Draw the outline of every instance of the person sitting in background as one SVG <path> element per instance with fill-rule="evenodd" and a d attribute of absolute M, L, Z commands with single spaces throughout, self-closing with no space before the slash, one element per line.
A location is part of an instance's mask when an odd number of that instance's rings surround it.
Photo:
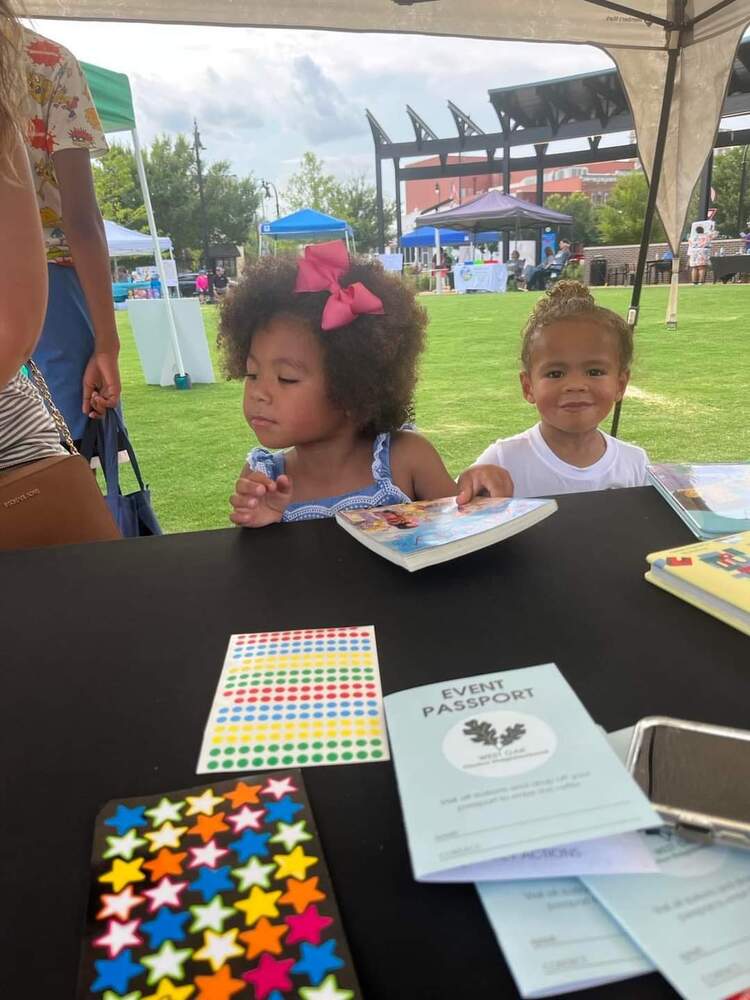
<path fill-rule="evenodd" d="M 542 291 L 546 289 L 548 283 L 551 278 L 560 276 L 570 256 L 570 243 L 566 240 L 561 240 L 559 249 L 556 254 L 548 245 L 544 250 L 544 259 L 542 263 L 533 269 L 527 285 L 527 289 Z"/>
<path fill-rule="evenodd" d="M 517 248 L 511 252 L 507 266 L 509 283 L 513 288 L 519 288 L 524 278 L 524 272 L 525 260 L 521 258 Z"/>

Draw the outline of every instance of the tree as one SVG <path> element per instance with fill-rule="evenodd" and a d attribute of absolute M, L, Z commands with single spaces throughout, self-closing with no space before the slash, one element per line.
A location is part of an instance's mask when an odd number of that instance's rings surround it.
<path fill-rule="evenodd" d="M 313 153 L 308 151 L 304 153 L 299 170 L 291 176 L 284 193 L 284 198 L 292 212 L 305 208 L 311 208 L 326 214 L 331 214 L 331 203 L 336 191 L 336 181 L 333 175 L 325 172 L 323 162 Z"/>
<path fill-rule="evenodd" d="M 347 221 L 353 229 L 358 249 L 363 251 L 376 249 L 378 243 L 377 199 L 376 190 L 363 175 L 351 177 L 340 183 L 333 174 L 326 173 L 323 162 L 313 153 L 308 151 L 304 154 L 300 168 L 290 179 L 284 193 L 284 198 L 292 212 L 304 208 L 311 208 Z M 387 239 L 395 224 L 395 208 L 391 202 L 384 201 L 385 234 Z"/>
<path fill-rule="evenodd" d="M 193 263 L 202 256 L 203 228 L 193 147 L 185 135 L 158 137 L 144 153 L 144 163 L 157 225 L 161 233 L 171 236 L 177 258 Z M 231 174 L 229 161 L 218 161 L 205 168 L 204 183 L 208 243 L 227 242 L 243 246 L 253 229 L 260 200 L 257 184 L 252 177 L 240 179 Z M 97 197 L 104 216 L 131 228 L 147 231 L 146 213 L 137 179 L 134 156 L 129 147 L 114 145 L 94 168 Z"/>
<path fill-rule="evenodd" d="M 643 224 L 648 196 L 648 184 L 643 173 L 638 171 L 626 175 L 618 180 L 611 191 L 608 201 L 599 210 L 599 229 L 603 243 L 620 245 L 639 244 L 641 240 Z M 650 238 L 652 242 L 664 242 L 666 238 L 660 220 L 655 216 Z"/>
<path fill-rule="evenodd" d="M 571 238 L 574 243 L 579 243 L 585 246 L 594 245 L 599 242 L 599 234 L 597 222 L 598 213 L 590 198 L 582 192 L 577 192 L 570 194 L 553 194 L 545 199 L 545 207 L 573 216 L 573 221 Z"/>
<path fill-rule="evenodd" d="M 93 162 L 93 175 L 97 201 L 104 217 L 128 228 L 144 232 L 148 230 L 146 213 L 138 181 L 134 157 L 131 150 L 124 146 L 113 144 L 104 158 Z"/>
<path fill-rule="evenodd" d="M 331 212 L 335 217 L 345 219 L 352 226 L 359 251 L 371 251 L 377 248 L 379 240 L 377 205 L 377 196 L 375 187 L 369 184 L 364 176 L 360 175 L 352 178 L 337 186 L 331 204 Z M 391 202 L 384 200 L 383 212 L 384 216 L 384 228 L 386 241 L 392 234 L 395 223 L 395 205 Z"/>
<path fill-rule="evenodd" d="M 740 188 L 743 160 L 747 147 L 734 147 L 732 148 L 715 152 L 712 183 L 716 194 L 715 202 L 717 210 L 715 219 L 717 228 L 722 235 L 735 236 L 746 229 L 746 223 L 750 215 L 750 150 L 748 150 L 748 161 L 746 169 L 744 208 L 740 222 L 740 230 L 737 226 L 740 194 Z"/>

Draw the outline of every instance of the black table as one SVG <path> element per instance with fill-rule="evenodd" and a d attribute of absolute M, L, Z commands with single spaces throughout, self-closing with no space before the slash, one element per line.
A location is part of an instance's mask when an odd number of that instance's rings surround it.
<path fill-rule="evenodd" d="M 714 284 L 718 278 L 725 282 L 736 274 L 750 274 L 750 254 L 737 254 L 735 255 L 713 256 L 710 259 L 713 276 L 713 280 Z"/>
<path fill-rule="evenodd" d="M 94 816 L 105 801 L 116 797 L 160 792 L 203 783 L 194 773 L 200 742 L 230 632 L 374 623 L 385 692 L 486 671 L 556 661 L 595 719 L 609 729 L 620 728 L 651 712 L 747 727 L 750 701 L 750 646 L 743 635 L 644 582 L 645 553 L 694 539 L 652 488 L 562 497 L 558 514 L 520 536 L 476 554 L 412 575 L 374 556 L 330 521 L 246 531 L 229 530 L 1 555 L 4 696 L 0 700 L 3 782 L 0 829 L 1 938 L 4 956 L 0 996 L 9 1000 L 69 1000 L 74 993 Z M 506 1000 L 518 995 L 472 886 L 419 886 L 412 879 L 391 763 L 306 769 L 305 777 L 364 992 L 368 1000 Z M 597 989 L 595 996 L 625 1000 L 676 996 L 660 976 Z"/>

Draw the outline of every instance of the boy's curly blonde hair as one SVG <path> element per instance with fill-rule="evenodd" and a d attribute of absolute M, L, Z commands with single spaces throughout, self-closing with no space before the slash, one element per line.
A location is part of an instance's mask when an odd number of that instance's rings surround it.
<path fill-rule="evenodd" d="M 588 289 L 582 282 L 571 280 L 561 280 L 538 300 L 522 332 L 521 362 L 525 371 L 529 373 L 535 337 L 545 328 L 556 322 L 579 319 L 593 321 L 614 334 L 617 339 L 621 372 L 630 371 L 633 353 L 633 341 L 631 329 L 623 318 L 611 310 L 598 305 Z"/>

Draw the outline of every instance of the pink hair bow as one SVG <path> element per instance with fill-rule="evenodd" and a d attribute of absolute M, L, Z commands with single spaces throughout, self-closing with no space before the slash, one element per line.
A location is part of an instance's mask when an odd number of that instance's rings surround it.
<path fill-rule="evenodd" d="M 338 240 L 305 247 L 303 258 L 299 262 L 294 292 L 313 292 L 329 290 L 330 294 L 322 313 L 321 326 L 322 330 L 331 330 L 348 325 L 360 314 L 385 314 L 381 299 L 368 290 L 360 281 L 343 288 L 340 284 L 340 279 L 350 267 L 349 254 L 343 241 Z"/>

